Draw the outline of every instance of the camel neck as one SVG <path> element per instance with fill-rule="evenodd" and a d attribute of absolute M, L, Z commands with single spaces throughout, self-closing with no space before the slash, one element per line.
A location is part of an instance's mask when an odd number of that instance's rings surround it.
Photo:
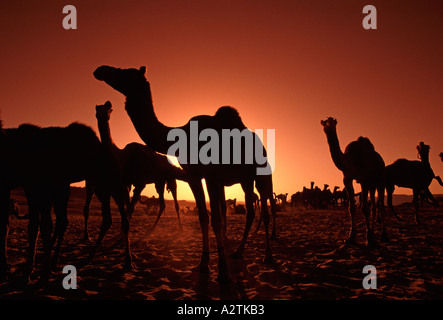
<path fill-rule="evenodd" d="M 327 133 L 327 138 L 330 151 L 332 159 L 335 165 L 339 170 L 343 171 L 345 170 L 344 155 L 340 147 L 338 137 L 335 129 L 331 132 Z"/>
<path fill-rule="evenodd" d="M 168 150 L 173 143 L 173 141 L 168 141 L 167 136 L 171 128 L 164 125 L 158 120 L 156 115 L 155 115 L 149 83 L 146 81 L 146 87 L 141 90 L 126 97 L 126 101 L 125 108 L 136 130 L 140 137 L 146 144 L 156 151 L 167 155 Z"/>
<path fill-rule="evenodd" d="M 108 147 L 115 147 L 115 144 L 112 138 L 110 130 L 109 121 L 110 120 L 98 120 L 98 127 L 102 144 L 103 144 Z"/>
<path fill-rule="evenodd" d="M 430 166 L 429 157 L 429 155 L 427 154 L 422 154 L 424 155 L 420 155 L 420 159 L 422 163 L 428 166 Z"/>

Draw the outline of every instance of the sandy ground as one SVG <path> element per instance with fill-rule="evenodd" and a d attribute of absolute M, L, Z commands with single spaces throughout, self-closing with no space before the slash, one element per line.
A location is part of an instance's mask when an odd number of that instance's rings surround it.
<path fill-rule="evenodd" d="M 61 269 L 54 272 L 49 282 L 43 285 L 38 282 L 39 259 L 37 255 L 37 270 L 31 283 L 27 285 L 18 282 L 26 256 L 27 240 L 27 220 L 11 219 L 9 243 L 9 258 L 12 274 L 10 282 L 0 284 L 0 299 L 137 299 L 146 300 L 217 299 L 289 300 L 298 299 L 443 299 L 443 209 L 427 207 L 422 209 L 422 220 L 426 225 L 415 225 L 410 206 L 402 206 L 397 208 L 406 221 L 400 223 L 388 212 L 386 219 L 389 241 L 371 249 L 364 246 L 364 230 L 363 215 L 358 211 L 358 245 L 339 249 L 349 230 L 349 219 L 346 210 L 316 210 L 279 212 L 277 219 L 277 239 L 271 242 L 275 264 L 264 264 L 264 231 L 250 235 L 244 258 L 239 260 L 228 259 L 232 282 L 229 286 L 221 286 L 217 281 L 216 253 L 211 254 L 210 275 L 203 275 L 192 270 L 200 262 L 201 244 L 201 235 L 198 217 L 192 214 L 182 215 L 183 231 L 178 230 L 176 215 L 169 202 L 166 214 L 153 232 L 152 227 L 155 217 L 146 215 L 141 205 L 137 207 L 131 226 L 131 240 L 135 269 L 126 273 L 122 271 L 123 245 L 119 243 L 120 231 L 120 221 L 117 211 L 113 209 L 113 224 L 97 256 L 90 265 L 81 266 L 93 243 L 82 241 L 83 229 L 82 198 L 70 199 L 69 227 L 62 248 L 60 267 L 70 264 L 77 267 L 77 290 L 64 290 L 62 284 L 63 274 Z M 227 252 L 232 253 L 240 242 L 246 216 L 230 214 L 228 218 L 228 235 Z M 369 290 L 363 288 L 362 281 L 365 276 L 362 272 L 365 265 L 373 265 L 377 271 L 377 289 Z M 95 199 L 92 205 L 89 229 L 92 239 L 97 238 L 101 217 L 98 204 Z M 211 250 L 215 250 L 215 239 L 211 231 Z M 381 235 L 378 229 L 377 238 Z"/>

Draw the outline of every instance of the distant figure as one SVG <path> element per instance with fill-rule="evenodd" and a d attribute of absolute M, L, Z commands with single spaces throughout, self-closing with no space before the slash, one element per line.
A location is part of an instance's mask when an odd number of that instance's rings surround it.
<path fill-rule="evenodd" d="M 381 156 L 375 151 L 374 147 L 368 138 L 361 137 L 357 140 L 350 143 L 346 148 L 344 154 L 341 150 L 336 130 L 337 119 L 330 117 L 325 120 L 320 122 L 326 135 L 332 159 L 337 168 L 343 172 L 344 182 L 348 193 L 349 203 L 349 211 L 351 218 L 351 231 L 346 243 L 355 243 L 356 233 L 355 215 L 356 209 L 354 194 L 353 181 L 354 180 L 361 184 L 362 194 L 362 211 L 365 217 L 366 223 L 366 232 L 367 245 L 375 244 L 374 231 L 377 209 L 377 203 L 375 199 L 375 191 L 377 191 L 382 231 L 382 240 L 387 238 L 383 220 L 384 211 L 385 165 Z M 370 208 L 368 202 L 368 191 L 370 195 Z M 370 214 L 372 210 L 372 225 L 370 219 Z"/>
<path fill-rule="evenodd" d="M 254 204 L 254 208 L 256 212 L 258 209 L 259 213 L 261 211 L 260 208 L 261 204 L 259 203 L 261 203 L 259 195 L 258 195 L 254 192 L 253 198 Z"/>
<path fill-rule="evenodd" d="M 386 177 L 387 201 L 388 205 L 398 220 L 401 220 L 395 211 L 392 202 L 392 196 L 396 186 L 407 188 L 411 188 L 413 191 L 413 204 L 415 211 L 415 219 L 417 224 L 420 223 L 419 214 L 419 200 L 421 192 L 424 198 L 430 200 L 434 206 L 438 206 L 438 201 L 436 201 L 429 190 L 429 186 L 433 179 L 436 179 L 442 187 L 443 185 L 440 177 L 436 177 L 429 163 L 429 153 L 430 147 L 422 142 L 421 141 L 417 147 L 419 157 L 422 161 L 412 161 L 404 159 L 399 159 L 390 165 L 386 166 Z"/>
<path fill-rule="evenodd" d="M 236 201 L 237 199 L 235 198 L 233 199 L 227 199 L 226 202 L 226 206 L 233 212 L 235 211 Z"/>
<path fill-rule="evenodd" d="M 302 205 L 302 193 L 299 191 L 291 195 L 291 210 L 295 210 L 293 209 Z"/>
<path fill-rule="evenodd" d="M 145 199 L 141 198 L 140 198 L 139 202 L 145 206 L 144 210 L 147 215 L 149 216 L 150 213 L 152 208 L 154 207 L 158 207 L 159 205 L 159 199 L 154 196 L 150 197 L 146 197 Z"/>
<path fill-rule="evenodd" d="M 441 159 L 442 163 L 443 161 L 443 153 L 442 151 L 439 155 Z"/>
<path fill-rule="evenodd" d="M 20 207 L 17 201 L 11 198 L 10 201 L 9 210 L 9 214 L 10 216 L 20 220 L 23 219 L 28 219 L 29 214 L 26 214 L 22 216 L 20 216 Z"/>

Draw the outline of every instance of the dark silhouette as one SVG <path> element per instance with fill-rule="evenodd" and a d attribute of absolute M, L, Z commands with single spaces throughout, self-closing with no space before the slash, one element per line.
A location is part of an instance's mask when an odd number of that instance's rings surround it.
<path fill-rule="evenodd" d="M 236 202 L 237 199 L 235 198 L 233 199 L 227 199 L 226 202 L 226 206 L 230 208 L 233 212 L 235 210 Z"/>
<path fill-rule="evenodd" d="M 442 163 L 443 161 L 443 153 L 442 151 L 439 155 L 441 159 Z"/>
<path fill-rule="evenodd" d="M 351 218 L 351 231 L 346 243 L 355 243 L 355 216 L 356 208 L 354 196 L 353 179 L 361 184 L 362 194 L 362 211 L 365 217 L 366 223 L 366 234 L 367 244 L 371 245 L 375 243 L 374 230 L 377 208 L 377 203 L 375 199 L 375 190 L 378 194 L 378 204 L 379 208 L 383 239 L 386 239 L 386 233 L 383 220 L 384 212 L 385 165 L 383 159 L 375 150 L 369 139 L 361 137 L 357 140 L 350 143 L 346 148 L 344 154 L 341 150 L 336 130 L 337 121 L 333 118 L 329 118 L 321 122 L 326 135 L 332 159 L 337 168 L 344 173 L 344 183 L 348 193 L 349 203 L 349 211 Z M 369 191 L 371 208 L 369 208 L 368 199 L 368 193 Z M 372 210 L 372 225 L 370 221 L 370 214 Z"/>
<path fill-rule="evenodd" d="M 182 229 L 180 218 L 179 207 L 177 200 L 177 189 L 176 178 L 186 181 L 186 175 L 183 170 L 171 164 L 168 160 L 166 156 L 159 154 L 147 146 L 137 143 L 131 143 L 126 145 L 124 149 L 119 149 L 115 144 L 111 135 L 109 122 L 112 109 L 112 104 L 108 101 L 103 105 L 96 106 L 96 116 L 101 139 L 104 144 L 109 146 L 113 156 L 117 161 L 121 171 L 120 174 L 125 184 L 129 188 L 134 185 L 133 195 L 127 211 L 130 221 L 136 204 L 140 199 L 141 193 L 147 184 L 154 183 L 158 195 L 159 209 L 157 217 L 153 227 L 155 229 L 165 208 L 164 191 L 166 183 L 168 190 L 172 193 L 178 220 L 179 229 Z M 85 221 L 87 221 L 89 207 L 94 191 L 93 185 L 87 188 L 87 198 L 84 209 Z M 87 237 L 87 225 L 85 225 L 85 234 Z"/>
<path fill-rule="evenodd" d="M 346 188 L 342 189 L 344 190 L 339 190 L 340 188 L 339 186 L 335 186 L 333 191 L 332 194 L 333 199 L 332 200 L 333 206 L 335 209 L 335 206 L 346 206 L 348 198 Z"/>
<path fill-rule="evenodd" d="M 415 212 L 415 217 L 416 223 L 420 223 L 419 214 L 419 200 L 421 192 L 424 198 L 430 200 L 434 206 L 438 206 L 438 201 L 436 201 L 429 190 L 429 186 L 433 179 L 436 179 L 443 187 L 443 184 L 440 177 L 436 177 L 429 163 L 429 153 L 430 147 L 422 142 L 421 141 L 417 147 L 419 157 L 422 161 L 413 161 L 405 159 L 399 159 L 386 167 L 386 178 L 387 200 L 388 205 L 397 219 L 401 221 L 401 219 L 396 213 L 392 203 L 392 196 L 396 186 L 407 188 L 411 188 L 413 191 L 413 204 Z"/>
<path fill-rule="evenodd" d="M 269 215 L 266 203 L 270 200 L 275 224 L 275 205 L 273 200 L 272 175 L 257 175 L 258 164 L 236 164 L 220 165 L 216 164 L 204 165 L 200 163 L 192 164 L 188 152 L 186 164 L 181 160 L 181 165 L 188 175 L 190 187 L 194 195 L 198 209 L 203 241 L 203 251 L 199 268 L 200 272 L 209 272 L 209 236 L 208 232 L 209 220 L 201 178 L 205 179 L 210 200 L 211 216 L 211 222 L 216 238 L 217 243 L 219 275 L 218 280 L 223 281 L 229 279 L 227 264 L 224 248 L 222 232 L 222 212 L 226 212 L 224 186 L 240 183 L 245 193 L 245 199 L 247 211 L 246 225 L 241 243 L 237 251 L 238 256 L 242 255 L 248 234 L 255 215 L 253 204 L 254 195 L 254 180 L 260 194 L 262 211 L 266 234 L 266 260 L 270 261 L 272 257 L 268 234 Z M 154 112 L 149 82 L 145 78 L 146 68 L 134 69 L 122 69 L 106 66 L 100 66 L 94 73 L 95 78 L 103 81 L 126 96 L 125 108 L 136 130 L 144 142 L 158 152 L 167 154 L 174 141 L 168 141 L 168 133 L 175 128 L 168 127 L 159 122 Z M 221 137 L 222 129 L 246 129 L 237 111 L 230 107 L 220 107 L 214 116 L 203 115 L 194 117 L 190 120 L 198 121 L 198 132 L 209 128 L 217 131 Z M 259 138 L 254 134 L 254 150 L 257 148 L 255 144 L 263 150 L 265 155 L 265 150 Z M 190 122 L 179 128 L 186 133 L 186 137 L 190 137 Z M 269 166 L 267 162 L 262 167 Z"/>
<path fill-rule="evenodd" d="M 28 219 L 28 214 L 24 214 L 22 217 L 20 214 L 20 208 L 19 203 L 15 200 L 11 198 L 10 200 L 9 211 L 9 216 L 13 217 L 20 220 L 24 219 Z"/>
<path fill-rule="evenodd" d="M 159 207 L 159 199 L 154 196 L 151 197 L 148 197 L 144 199 L 142 198 L 140 198 L 139 202 L 145 206 L 144 210 L 147 215 L 149 216 L 152 207 Z"/>
<path fill-rule="evenodd" d="M 295 210 L 293 209 L 297 207 L 302 207 L 303 205 L 302 196 L 302 192 L 299 191 L 291 195 L 291 210 Z"/>
<path fill-rule="evenodd" d="M 57 264 L 61 244 L 68 224 L 67 213 L 67 204 L 69 197 L 70 184 L 87 179 L 94 183 L 97 195 L 102 204 L 103 220 L 99 237 L 91 254 L 91 259 L 104 236 L 107 222 L 105 217 L 110 216 L 110 196 L 114 198 L 119 208 L 122 220 L 122 226 L 126 248 L 126 266 L 131 265 L 131 257 L 129 243 L 129 222 L 126 216 L 125 204 L 129 202 L 129 195 L 127 190 L 119 181 L 119 177 L 115 176 L 114 163 L 107 157 L 100 141 L 92 129 L 79 123 L 73 123 L 66 127 L 53 127 L 41 128 L 33 125 L 25 124 L 13 129 L 2 129 L 0 133 L 0 148 L 2 155 L 0 162 L 0 277 L 5 279 L 7 272 L 7 239 L 9 226 L 8 217 L 8 210 L 11 190 L 20 186 L 24 187 L 29 209 L 29 247 L 28 260 L 24 276 L 28 278 L 34 269 L 35 248 L 39 227 L 43 242 L 44 260 L 44 269 L 43 278 L 48 277 L 51 265 L 51 253 L 53 245 L 57 242 L 52 261 L 52 267 Z M 54 233 L 51 216 L 51 209 L 53 205 L 56 218 Z"/>

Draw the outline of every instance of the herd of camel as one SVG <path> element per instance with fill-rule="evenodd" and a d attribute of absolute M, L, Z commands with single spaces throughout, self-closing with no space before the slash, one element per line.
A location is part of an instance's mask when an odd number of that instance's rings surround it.
<path fill-rule="evenodd" d="M 129 236 L 130 224 L 135 205 L 140 199 L 140 195 L 146 184 L 154 183 L 159 197 L 159 210 L 155 226 L 165 208 L 164 193 L 165 185 L 172 194 L 180 228 L 181 224 L 176 194 L 177 188 L 176 180 L 182 180 L 189 184 L 195 198 L 202 235 L 202 249 L 201 260 L 196 269 L 208 274 L 210 253 L 209 238 L 209 222 L 215 234 L 218 258 L 218 281 L 230 281 L 225 249 L 227 204 L 223 187 L 240 183 L 245 194 L 246 224 L 239 247 L 232 256 L 237 258 L 243 255 L 247 238 L 255 216 L 255 209 L 259 206 L 260 222 L 265 226 L 265 262 L 272 262 L 271 238 L 276 236 L 275 216 L 279 205 L 288 194 L 276 196 L 273 191 L 272 175 L 257 175 L 257 168 L 266 167 L 269 163 L 235 164 L 194 164 L 189 161 L 180 163 L 181 168 L 171 164 L 165 155 L 175 141 L 168 140 L 168 133 L 172 128 L 161 123 L 155 115 L 150 85 L 146 78 L 146 67 L 123 69 L 102 65 L 93 72 L 94 77 L 126 96 L 125 109 L 141 139 L 146 144 L 131 143 L 120 149 L 113 141 L 109 122 L 112 110 L 111 101 L 96 106 L 95 111 L 100 137 L 88 126 L 75 122 L 66 127 L 39 127 L 25 123 L 16 128 L 0 128 L 0 249 L 0 281 L 8 278 L 7 244 L 9 225 L 10 194 L 12 189 L 22 186 L 27 200 L 29 213 L 28 235 L 29 247 L 24 276 L 28 280 L 34 269 L 36 240 L 40 232 L 43 245 L 43 267 L 42 278 L 49 278 L 51 269 L 57 266 L 62 241 L 68 225 L 67 208 L 71 183 L 85 181 L 87 197 L 84 209 L 85 220 L 84 237 L 89 239 L 88 228 L 89 205 L 94 193 L 101 203 L 102 221 L 98 237 L 91 249 L 88 262 L 93 259 L 112 223 L 110 204 L 111 198 L 116 202 L 121 219 L 122 235 L 125 250 L 124 269 L 132 269 L 132 259 Z M 392 194 L 395 186 L 413 188 L 416 219 L 418 223 L 418 199 L 421 194 L 436 203 L 428 188 L 434 177 L 443 186 L 441 179 L 435 176 L 429 164 L 429 147 L 421 142 L 417 148 L 422 161 L 412 161 L 400 159 L 387 167 L 370 141 L 362 137 L 350 143 L 343 152 L 340 147 L 336 130 L 337 121 L 331 117 L 321 122 L 326 136 L 333 162 L 343 174 L 351 222 L 351 228 L 347 243 L 355 243 L 355 206 L 353 180 L 361 185 L 361 210 L 365 216 L 367 244 L 374 244 L 375 216 L 379 217 L 383 240 L 388 237 L 383 222 L 385 189 L 388 196 L 387 202 L 397 217 L 392 204 Z M 198 121 L 199 130 L 212 129 L 220 133 L 225 128 L 247 130 L 236 109 L 229 107 L 220 107 L 213 116 L 206 115 L 193 117 L 189 122 L 180 128 L 190 136 L 190 121 Z M 210 207 L 210 212 L 207 208 L 202 181 L 205 178 Z M 53 208 L 57 220 L 53 226 L 51 214 Z M 294 194 L 291 198 L 291 204 L 301 195 Z M 272 235 L 269 230 L 272 216 Z M 133 186 L 133 195 L 131 199 L 130 191 Z M 268 200 L 270 205 L 271 216 L 268 207 Z"/>

